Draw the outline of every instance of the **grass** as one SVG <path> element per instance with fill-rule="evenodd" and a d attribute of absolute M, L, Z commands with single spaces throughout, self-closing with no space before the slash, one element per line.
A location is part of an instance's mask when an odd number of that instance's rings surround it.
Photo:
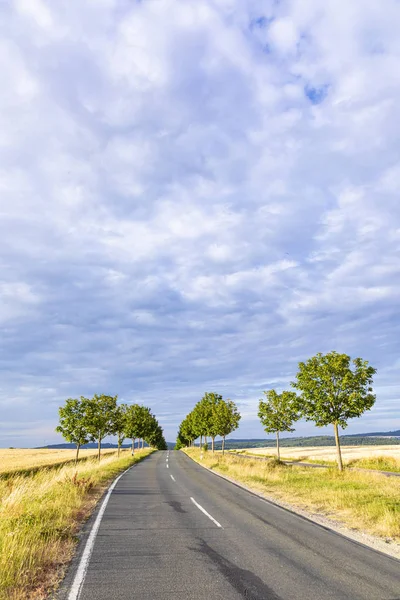
<path fill-rule="evenodd" d="M 89 516 L 107 485 L 118 473 L 147 456 L 153 450 L 146 449 L 136 452 L 133 458 L 128 451 L 122 451 L 119 459 L 115 454 L 105 455 L 99 464 L 95 458 L 81 461 L 76 466 L 69 464 L 43 467 L 30 475 L 22 474 L 7 475 L 0 478 L 0 600 L 40 600 L 48 598 L 49 592 L 55 588 L 73 554 L 77 541 L 77 534 L 83 521 Z"/>
<path fill-rule="evenodd" d="M 349 470 L 339 473 L 336 468 L 319 470 L 305 467 L 285 465 L 275 460 L 266 461 L 252 460 L 244 460 L 231 454 L 226 455 L 206 453 L 201 462 L 199 449 L 186 449 L 187 454 L 211 469 L 224 474 L 262 493 L 288 502 L 294 506 L 334 518 L 353 529 L 400 541 L 400 479 L 388 478 L 378 474 Z"/>
<path fill-rule="evenodd" d="M 345 466 L 360 469 L 366 469 L 391 472 L 400 473 L 400 458 L 393 456 L 384 455 L 382 456 L 375 456 L 349 459 L 343 461 Z M 336 460 L 329 460 L 321 458 L 311 458 L 307 455 L 285 456 L 281 456 L 281 460 L 291 462 L 295 464 L 299 462 L 303 462 L 312 464 L 316 464 L 335 467 L 337 464 Z M 263 454 L 243 450 L 230 453 L 233 454 L 262 458 L 274 458 L 276 455 L 276 451 L 273 453 Z"/>
<path fill-rule="evenodd" d="M 75 460 L 76 450 L 60 449 L 0 449 L 0 475 L 12 473 L 29 473 L 43 466 L 51 466 L 70 462 Z M 97 449 L 81 449 L 79 455 L 79 460 L 85 460 L 89 457 L 97 456 Z M 101 454 L 115 453 L 116 449 L 103 449 Z"/>

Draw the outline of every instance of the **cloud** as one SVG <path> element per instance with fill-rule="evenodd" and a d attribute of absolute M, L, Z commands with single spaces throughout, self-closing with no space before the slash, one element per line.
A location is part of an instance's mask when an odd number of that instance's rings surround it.
<path fill-rule="evenodd" d="M 397 379 L 400 221 L 399 112 L 398 37 L 399 3 L 390 0 L 383 11 L 371 0 L 359 0 L 339 7 L 333 0 L 296 2 L 204 0 L 195 3 L 110 0 L 57 4 L 44 0 L 1 5 L 1 71 L 4 91 L 0 99 L 0 242 L 1 402 L 4 424 L 0 444 L 25 445 L 54 441 L 58 407 L 67 397 L 104 391 L 151 405 L 172 440 L 181 419 L 206 390 L 215 389 L 237 401 L 243 413 L 240 435 L 262 435 L 256 416 L 258 399 L 263 389 L 288 387 L 300 359 L 332 349 L 367 358 L 376 368 L 377 405 L 363 420 L 352 423 L 351 430 L 399 428 Z M 301 433 L 315 432 L 311 424 L 300 424 Z"/>

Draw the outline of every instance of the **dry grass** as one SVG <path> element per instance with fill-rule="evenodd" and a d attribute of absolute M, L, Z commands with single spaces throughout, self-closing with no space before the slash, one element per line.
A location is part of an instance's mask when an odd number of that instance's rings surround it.
<path fill-rule="evenodd" d="M 146 449 L 135 453 L 135 457 L 130 457 L 130 451 L 123 451 L 119 460 L 115 454 L 104 457 L 100 463 L 95 459 L 80 461 L 77 466 L 66 464 L 51 468 L 44 467 L 29 475 L 18 474 L 0 478 L 0 600 L 41 600 L 47 598 L 49 591 L 56 585 L 73 553 L 76 543 L 76 536 L 80 525 L 90 514 L 107 484 L 121 471 L 148 455 L 152 450 Z"/>
<path fill-rule="evenodd" d="M 206 453 L 201 462 L 199 449 L 186 449 L 188 455 L 205 465 L 267 495 L 284 500 L 295 506 L 331 517 L 354 529 L 374 534 L 384 538 L 400 539 L 400 478 L 388 478 L 378 474 L 349 471 L 339 473 L 336 468 L 321 470 L 283 465 L 274 460 L 269 461 L 245 460 L 230 454 L 226 455 Z"/>
<path fill-rule="evenodd" d="M 342 446 L 342 457 L 345 466 L 385 471 L 400 472 L 400 445 L 395 445 L 391 446 Z M 315 463 L 332 466 L 336 464 L 336 451 L 335 447 L 283 447 L 281 450 L 281 459 L 289 461 L 301 461 Z M 276 457 L 276 448 L 249 448 L 251 449 L 232 451 L 234 452 L 251 456 L 267 456 Z"/>
<path fill-rule="evenodd" d="M 52 449 L 0 449 L 0 474 L 11 472 L 21 471 L 33 469 L 44 466 L 59 464 L 75 460 L 76 450 Z M 97 449 L 82 449 L 79 453 L 79 458 L 83 460 L 91 456 L 97 455 Z M 104 449 L 101 454 L 115 453 L 116 449 Z"/>

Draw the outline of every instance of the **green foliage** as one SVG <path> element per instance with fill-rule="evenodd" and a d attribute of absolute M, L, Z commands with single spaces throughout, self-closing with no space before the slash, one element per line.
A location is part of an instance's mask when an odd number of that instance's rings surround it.
<path fill-rule="evenodd" d="M 126 436 L 125 432 L 126 430 L 126 422 L 128 407 L 126 404 L 120 404 L 122 405 L 116 406 L 112 414 L 112 434 L 117 436 L 118 444 L 118 453 Z"/>
<path fill-rule="evenodd" d="M 374 368 L 368 365 L 368 361 L 357 358 L 352 361 L 348 355 L 333 351 L 325 355 L 319 353 L 305 362 L 300 362 L 296 379 L 291 385 L 301 393 L 301 414 L 307 420 L 312 420 L 319 427 L 335 423 L 343 428 L 347 427 L 347 421 L 352 418 L 359 417 L 367 410 L 371 409 L 375 401 L 372 387 L 373 375 L 377 372 Z M 350 368 L 352 362 L 354 369 Z"/>
<path fill-rule="evenodd" d="M 337 449 L 339 470 L 343 471 L 343 466 L 340 448 L 339 427 L 345 428 L 349 419 L 361 416 L 367 410 L 371 409 L 375 401 L 372 387 L 373 375 L 377 372 L 374 368 L 368 365 L 368 361 L 358 358 L 351 360 L 350 356 L 333 351 L 325 355 L 319 353 L 305 362 L 300 362 L 296 380 L 291 385 L 300 391 L 301 411 L 306 420 L 312 420 L 319 428 L 333 423 Z M 353 366 L 351 370 L 351 362 Z"/>
<path fill-rule="evenodd" d="M 88 432 L 91 441 L 97 441 L 99 448 L 99 460 L 100 458 L 100 453 L 101 441 L 108 435 L 113 434 L 113 418 L 117 405 L 117 396 L 100 395 L 96 394 L 91 399 L 87 399 L 83 402 L 84 410 L 84 422 Z"/>
<path fill-rule="evenodd" d="M 176 446 L 179 448 L 187 447 L 193 444 L 194 440 L 200 437 L 205 439 L 209 436 L 212 440 L 212 447 L 214 452 L 215 436 L 221 436 L 223 438 L 237 428 L 241 417 L 234 402 L 230 400 L 224 401 L 221 395 L 214 392 L 207 392 L 188 415 L 184 418 L 179 427 Z"/>
<path fill-rule="evenodd" d="M 266 433 L 273 433 L 286 431 L 290 432 L 294 431 L 292 424 L 300 418 L 300 414 L 298 404 L 298 399 L 296 393 L 288 391 L 284 391 L 279 395 L 274 389 L 267 392 L 263 392 L 267 400 L 260 399 L 258 415 Z"/>
<path fill-rule="evenodd" d="M 67 442 L 75 443 L 77 446 L 77 457 L 78 459 L 79 447 L 85 444 L 89 441 L 89 434 L 85 420 L 85 402 L 88 400 L 82 397 L 79 399 L 67 399 L 64 406 L 59 408 L 59 412 L 60 420 L 59 424 L 56 428 L 57 432 L 61 433 L 64 438 Z"/>

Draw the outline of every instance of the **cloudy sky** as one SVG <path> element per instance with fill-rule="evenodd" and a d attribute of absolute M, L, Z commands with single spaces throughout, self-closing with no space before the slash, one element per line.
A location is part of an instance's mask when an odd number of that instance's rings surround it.
<path fill-rule="evenodd" d="M 27 446 L 62 441 L 54 431 L 58 406 L 68 397 L 116 392 L 124 402 L 142 402 L 152 407 L 170 440 L 175 439 L 177 425 L 205 391 L 217 391 L 237 402 L 243 415 L 238 437 L 262 437 L 256 414 L 262 390 L 287 388 L 299 361 L 332 349 L 368 359 L 378 370 L 375 380 L 377 403 L 372 411 L 350 425 L 347 432 L 400 429 L 400 327 L 400 158 L 400 3 L 396 0 L 165 0 L 1 0 L 0 5 L 0 208 L 1 446 Z M 296 433 L 304 435 L 321 433 L 310 423 L 299 423 Z"/>

